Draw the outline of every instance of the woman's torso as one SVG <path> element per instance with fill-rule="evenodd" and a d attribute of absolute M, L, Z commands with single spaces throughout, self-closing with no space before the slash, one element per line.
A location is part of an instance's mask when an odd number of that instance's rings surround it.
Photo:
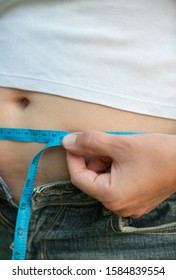
<path fill-rule="evenodd" d="M 43 129 L 52 129 L 70 131 L 100 130 L 105 131 L 142 131 L 163 133 L 176 134 L 176 121 L 172 120 L 133 113 L 91 103 L 83 102 L 52 95 L 44 94 L 37 92 L 24 91 L 16 89 L 4 88 L 0 88 L 0 110 L 1 114 L 0 123 L 0 127 L 24 128 Z M 19 201 L 24 182 L 30 162 L 33 157 L 40 149 L 43 144 L 35 143 L 27 143 L 8 141 L 1 141 L 0 146 L 0 174 L 8 185 L 16 201 Z M 56 181 L 65 180 L 69 179 L 69 173 L 67 167 L 65 156 L 65 152 L 63 148 L 52 148 L 46 151 L 42 156 L 40 162 L 37 176 L 35 186 Z"/>

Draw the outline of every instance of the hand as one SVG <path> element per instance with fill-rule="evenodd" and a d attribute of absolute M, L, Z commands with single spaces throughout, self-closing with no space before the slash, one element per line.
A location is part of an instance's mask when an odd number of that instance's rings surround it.
<path fill-rule="evenodd" d="M 112 135 L 96 131 L 90 131 L 66 136 L 63 140 L 63 144 L 67 152 L 67 161 L 72 183 L 84 192 L 100 201 L 104 206 L 118 215 L 125 217 L 129 216 L 135 218 L 139 217 L 149 212 L 176 191 L 176 136 L 163 134 L 145 134 L 124 136 Z"/>

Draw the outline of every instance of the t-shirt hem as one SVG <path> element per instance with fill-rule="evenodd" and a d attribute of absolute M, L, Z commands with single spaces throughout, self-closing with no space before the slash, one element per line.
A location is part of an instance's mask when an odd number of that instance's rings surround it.
<path fill-rule="evenodd" d="M 16 77 L 9 75 L 0 75 L 0 86 L 5 87 L 15 88 L 23 90 L 33 91 L 38 92 L 55 95 L 63 97 L 77 100 L 85 102 L 97 104 L 121 110 L 123 110 L 135 113 L 164 118 L 176 120 L 176 106 L 172 105 L 170 106 L 163 104 L 155 103 L 137 99 L 131 99 L 125 96 L 125 98 L 119 94 L 113 95 L 110 93 L 99 91 L 96 89 L 91 89 L 83 87 L 75 86 L 50 81 L 35 79 L 37 78 Z M 99 97 L 101 93 L 101 98 Z"/>

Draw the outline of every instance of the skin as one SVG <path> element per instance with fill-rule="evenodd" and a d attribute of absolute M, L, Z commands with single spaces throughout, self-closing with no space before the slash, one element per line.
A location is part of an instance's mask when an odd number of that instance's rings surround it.
<path fill-rule="evenodd" d="M 96 131 L 90 131 L 88 132 L 75 134 L 67 136 L 63 139 L 63 144 L 67 152 L 67 162 L 72 182 L 84 192 L 101 201 L 103 205 L 120 216 L 136 218 L 141 216 L 149 212 L 159 204 L 173 194 L 176 190 L 176 136 L 169 134 L 155 134 L 153 133 L 129 136 L 123 136 L 109 135 L 105 133 Z"/>
<path fill-rule="evenodd" d="M 91 103 L 83 102 L 62 97 L 43 93 L 22 90 L 10 88 L 4 88 L 0 87 L 0 127 L 43 129 L 63 130 L 77 132 L 93 130 L 104 131 L 140 131 L 153 132 L 165 134 L 176 134 L 176 121 L 173 120 L 133 113 Z M 0 174 L 8 186 L 13 196 L 14 200 L 18 203 L 20 199 L 30 162 L 34 156 L 43 146 L 43 144 L 37 143 L 26 143 L 14 141 L 0 141 Z M 69 180 L 70 176 L 66 159 L 66 152 L 64 147 L 48 149 L 48 150 L 42 154 L 35 182 L 35 187 L 40 185 L 63 180 Z M 161 145 L 157 143 L 158 147 Z M 99 142 L 102 143 L 100 138 Z"/>

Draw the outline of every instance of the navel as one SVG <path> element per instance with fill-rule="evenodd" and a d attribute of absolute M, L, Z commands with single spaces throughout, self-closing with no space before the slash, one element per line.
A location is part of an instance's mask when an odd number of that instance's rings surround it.
<path fill-rule="evenodd" d="M 30 100 L 28 98 L 20 96 L 22 97 L 18 98 L 18 103 L 21 107 L 25 109 L 26 108 L 29 106 L 30 102 Z"/>

